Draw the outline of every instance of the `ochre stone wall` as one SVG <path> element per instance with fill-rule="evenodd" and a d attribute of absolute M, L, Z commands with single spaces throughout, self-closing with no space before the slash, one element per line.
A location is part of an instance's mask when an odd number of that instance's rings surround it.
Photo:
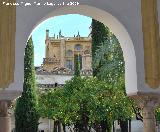
<path fill-rule="evenodd" d="M 61 38 L 55 39 L 48 37 L 46 41 L 46 58 L 54 58 L 60 61 L 60 63 L 43 63 L 43 69 L 48 70 L 46 71 L 50 71 L 52 70 L 56 67 L 66 67 L 66 61 L 70 60 L 71 62 L 72 60 L 73 67 L 74 69 L 74 56 L 75 54 L 79 54 L 82 55 L 82 69 L 90 69 L 91 67 L 92 58 L 91 55 L 91 38 L 87 37 L 85 38 L 81 38 L 77 39 L 76 36 L 74 39 L 74 37 L 69 39 L 65 38 Z M 78 44 L 82 45 L 81 46 L 81 48 L 78 52 L 75 48 L 75 47 Z M 67 53 L 68 51 L 72 51 L 72 55 L 69 55 L 68 57 Z M 88 54 L 85 54 L 86 53 Z"/>
<path fill-rule="evenodd" d="M 14 74 L 15 58 L 15 39 L 16 21 L 16 7 L 14 6 L 7 6 L 2 4 L 3 0 L 0 0 L 0 88 L 4 88 L 8 87 L 9 84 L 13 82 L 14 78 Z M 5 0 L 5 2 L 14 2 L 17 0 Z"/>
<path fill-rule="evenodd" d="M 142 29 L 143 33 L 144 49 L 145 71 L 145 75 L 146 83 L 152 88 L 158 88 L 160 84 L 160 44 L 159 31 L 158 18 L 157 1 L 158 0 L 141 0 L 142 21 Z"/>

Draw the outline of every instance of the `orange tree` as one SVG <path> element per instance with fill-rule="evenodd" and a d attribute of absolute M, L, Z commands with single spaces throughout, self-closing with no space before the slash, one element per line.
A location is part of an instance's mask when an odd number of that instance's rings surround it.
<path fill-rule="evenodd" d="M 126 115 L 126 110 L 130 109 L 132 112 L 132 107 L 126 107 L 125 106 L 126 101 L 127 102 L 131 104 L 128 106 L 132 106 L 133 104 L 133 102 L 126 96 L 125 89 L 124 75 L 125 71 L 124 66 L 125 68 L 125 64 L 123 56 L 123 52 L 118 41 L 118 40 L 114 34 L 110 32 L 110 30 L 101 23 L 99 22 L 97 22 L 100 27 L 104 27 L 99 29 L 103 32 L 102 33 L 106 32 L 106 34 L 103 34 L 102 40 L 97 41 L 97 38 L 99 38 L 99 32 L 97 32 L 98 28 L 97 29 L 97 24 L 93 24 L 95 23 L 94 21 L 96 20 L 93 20 L 92 23 L 92 33 L 93 31 L 92 38 L 92 48 L 97 47 L 91 51 L 94 52 L 92 57 L 93 63 L 93 75 L 97 77 L 100 80 L 104 81 L 112 87 L 112 89 L 117 90 L 117 93 L 119 93 L 121 98 L 122 93 L 123 94 L 125 99 L 125 103 L 121 102 L 122 101 L 117 102 L 119 103 L 118 107 L 116 105 L 116 110 L 117 108 L 122 112 L 116 112 L 120 114 L 119 115 L 116 119 L 120 119 L 121 129 L 123 132 L 127 132 L 128 130 L 128 119 L 131 118 L 132 114 L 131 114 L 129 118 L 127 113 Z M 103 124 L 107 124 L 108 121 L 109 123 L 109 118 L 108 120 L 106 116 L 106 119 L 100 123 L 102 124 L 101 126 L 101 127 L 105 126 Z M 107 33 L 106 31 L 107 29 Z"/>
<path fill-rule="evenodd" d="M 110 125 L 109 123 L 116 119 L 120 118 L 120 114 L 121 115 L 121 119 L 125 117 L 125 118 L 129 118 L 131 114 L 131 110 L 129 109 L 130 103 L 123 92 L 117 90 L 112 88 L 112 86 L 108 84 L 104 81 L 100 81 L 95 77 L 87 77 L 89 78 L 77 76 L 79 77 L 73 77 L 70 81 L 66 82 L 66 83 L 62 89 L 50 90 L 41 94 L 40 103 L 41 108 L 42 116 L 45 117 L 51 118 L 55 120 L 59 120 L 62 123 L 69 126 L 73 124 L 75 132 L 89 131 L 91 127 L 95 129 L 96 131 L 100 131 L 105 132 L 108 128 L 108 132 L 110 130 L 108 125 Z M 106 119 L 107 117 L 108 124 L 105 124 L 106 127 L 102 128 L 97 126 L 95 126 L 95 124 L 99 124 Z"/>

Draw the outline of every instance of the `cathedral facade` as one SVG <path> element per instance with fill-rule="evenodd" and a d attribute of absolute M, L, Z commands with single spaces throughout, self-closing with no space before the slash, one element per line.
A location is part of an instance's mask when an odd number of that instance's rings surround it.
<path fill-rule="evenodd" d="M 74 62 L 78 55 L 80 62 L 81 74 L 84 76 L 91 76 L 92 74 L 92 70 L 91 65 L 92 61 L 91 46 L 92 46 L 91 41 L 91 34 L 87 37 L 81 37 L 79 33 L 76 36 L 72 37 L 63 37 L 60 30 L 59 35 L 51 37 L 49 37 L 49 30 L 46 30 L 45 51 L 45 58 L 43 58 L 43 62 L 41 66 L 35 68 L 36 72 L 36 81 L 38 88 L 38 89 L 42 90 L 59 87 L 64 85 L 66 81 L 70 80 L 73 76 L 74 74 Z M 53 130 L 54 122 L 53 120 L 45 118 L 39 118 L 41 123 L 38 128 L 38 132 L 47 132 Z M 15 121 L 14 114 L 12 114 L 12 132 L 14 132 L 15 125 L 14 123 Z"/>
<path fill-rule="evenodd" d="M 73 73 L 75 65 L 74 63 L 77 56 L 79 57 L 80 63 L 81 72 L 86 72 L 91 70 L 92 57 L 91 56 L 91 39 L 90 35 L 87 37 L 81 37 L 79 33 L 75 36 L 74 34 L 74 37 L 63 37 L 60 30 L 59 35 L 53 37 L 49 37 L 49 30 L 46 30 L 45 50 L 45 59 L 44 57 L 42 68 L 43 66 L 43 70 L 50 72 L 56 72 L 56 70 L 65 70 L 62 72 Z"/>
<path fill-rule="evenodd" d="M 46 30 L 45 49 L 45 58 L 43 58 L 43 62 L 41 66 L 37 68 L 36 69 L 36 79 L 38 87 L 43 88 L 51 88 L 65 84 L 65 81 L 70 80 L 73 76 L 74 75 L 75 61 L 78 57 L 80 64 L 81 75 L 86 76 L 91 76 L 92 74 L 92 57 L 91 48 L 92 44 L 91 39 L 91 34 L 90 34 L 86 37 L 81 37 L 78 31 L 77 35 L 72 36 L 74 37 L 64 37 L 61 32 L 60 30 L 59 35 L 55 35 L 52 37 L 49 36 L 49 30 Z"/>

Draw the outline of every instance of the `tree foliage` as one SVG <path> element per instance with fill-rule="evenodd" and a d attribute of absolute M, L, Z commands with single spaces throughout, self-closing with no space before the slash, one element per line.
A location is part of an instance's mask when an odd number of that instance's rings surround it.
<path fill-rule="evenodd" d="M 160 107 L 156 109 L 155 113 L 156 115 L 156 119 L 157 123 L 160 123 Z"/>
<path fill-rule="evenodd" d="M 80 132 L 84 131 L 89 130 L 89 127 L 93 126 L 94 123 L 100 123 L 105 120 L 110 121 L 111 122 L 119 119 L 123 120 L 127 119 L 131 116 L 132 112 L 131 108 L 131 104 L 128 99 L 125 95 L 123 91 L 117 91 L 117 89 L 113 89 L 111 85 L 108 84 L 104 81 L 100 81 L 95 77 L 82 77 L 78 76 L 80 77 L 75 77 L 73 78 L 65 84 L 63 88 L 53 89 L 55 90 L 50 90 L 41 94 L 40 100 L 40 104 L 42 109 L 42 115 L 45 117 L 52 118 L 52 119 L 61 121 L 63 124 L 70 125 L 74 125 L 76 130 Z M 124 107 L 126 108 L 128 109 L 124 109 Z"/>
<path fill-rule="evenodd" d="M 108 29 L 106 29 L 105 25 L 102 23 L 94 19 L 92 19 L 92 52 L 93 58 L 95 54 L 93 53 L 95 53 L 97 49 L 101 44 L 102 43 L 106 40 L 108 39 L 109 35 Z"/>
<path fill-rule="evenodd" d="M 74 58 L 75 63 L 74 61 L 75 65 L 74 70 L 75 68 L 74 76 L 80 76 L 80 56 L 79 55 L 75 55 L 75 60 Z"/>
<path fill-rule="evenodd" d="M 94 77 L 84 77 L 80 76 L 79 65 L 77 61 L 76 64 L 75 76 L 71 80 L 67 81 L 63 88 L 59 88 L 45 92 L 40 94 L 40 104 L 42 109 L 41 111 L 43 116 L 57 120 L 67 125 L 73 125 L 76 132 L 85 132 L 90 131 L 91 127 L 98 132 L 106 132 L 106 130 L 109 132 L 111 131 L 111 125 L 113 121 L 118 120 L 125 121 L 131 118 L 133 113 L 132 108 L 133 102 L 127 97 L 125 92 L 124 73 L 124 66 L 123 53 L 119 43 L 116 37 L 109 30 L 109 29 L 96 20 L 93 20 L 92 25 L 92 46 L 93 68 L 93 73 Z"/>
<path fill-rule="evenodd" d="M 97 73 L 97 77 L 101 80 L 104 80 L 115 86 L 116 84 L 120 89 L 120 85 L 122 88 L 122 84 L 124 88 L 124 75 L 125 71 L 124 66 L 125 66 L 122 49 L 121 48 L 119 43 L 116 37 L 111 32 L 110 35 L 111 33 L 110 40 L 106 40 L 96 51 L 95 56 L 93 60 L 93 69 L 97 67 L 99 67 L 99 73 Z M 101 67 L 98 66 L 101 65 Z"/>
<path fill-rule="evenodd" d="M 92 19 L 92 34 L 91 32 L 92 38 L 92 61 L 95 56 L 96 51 L 102 44 L 103 43 L 107 40 L 109 39 L 109 34 L 108 30 L 103 23 L 100 22 L 94 19 Z M 93 72 L 93 76 L 96 76 L 99 71 L 99 67 L 101 66 L 101 63 L 98 67 L 94 67 Z"/>
<path fill-rule="evenodd" d="M 24 76 L 23 89 L 22 96 L 17 99 L 17 102 L 15 112 L 15 128 L 16 132 L 37 132 L 38 128 L 38 122 L 39 118 L 38 109 L 38 102 L 36 90 L 35 79 L 34 62 L 34 58 L 33 45 L 32 38 L 30 38 L 27 43 L 25 50 L 24 63 Z"/>
<path fill-rule="evenodd" d="M 117 38 L 116 37 L 113 33 L 111 33 L 108 27 L 106 27 L 101 23 L 100 22 L 98 23 L 102 26 L 103 25 L 103 30 L 101 31 L 107 31 L 106 38 L 104 35 L 103 40 L 105 41 L 95 41 L 93 47 L 97 46 L 97 49 L 92 51 L 94 55 L 93 59 L 92 57 L 93 67 L 93 71 L 95 71 L 95 73 L 94 75 L 99 79 L 107 82 L 112 88 L 112 90 L 116 90 L 118 94 L 116 100 L 119 102 L 115 102 L 119 105 L 115 106 L 114 106 L 117 111 L 117 114 L 115 119 L 119 119 L 120 121 L 124 121 L 132 117 L 132 111 L 133 101 L 132 101 L 126 96 L 125 89 L 125 80 L 124 76 L 125 70 L 125 66 L 122 49 L 121 48 Z M 92 35 L 92 39 L 93 41 L 99 38 L 99 33 L 94 33 L 96 34 Z M 94 29 L 97 29 L 96 25 L 93 24 L 92 29 L 94 32 Z M 107 115 L 105 120 L 110 121 L 110 120 Z M 91 22 L 94 23 L 94 20 Z M 125 131 L 127 130 L 122 130 Z"/>

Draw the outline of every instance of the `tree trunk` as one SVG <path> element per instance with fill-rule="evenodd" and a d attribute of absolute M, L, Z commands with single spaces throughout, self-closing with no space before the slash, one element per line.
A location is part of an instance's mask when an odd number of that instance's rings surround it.
<path fill-rule="evenodd" d="M 129 119 L 129 132 L 131 132 L 131 119 Z"/>
<path fill-rule="evenodd" d="M 96 132 L 100 132 L 100 124 L 99 123 L 95 123 L 94 122 L 93 127 Z"/>
<path fill-rule="evenodd" d="M 106 132 L 107 128 L 107 121 L 101 121 L 101 132 Z"/>
<path fill-rule="evenodd" d="M 113 120 L 113 126 L 112 124 L 113 128 L 113 132 L 115 132 L 115 125 Z"/>
<path fill-rule="evenodd" d="M 65 124 L 62 123 L 63 128 L 63 132 L 66 132 L 66 129 Z"/>
<path fill-rule="evenodd" d="M 128 120 L 124 121 L 120 121 L 120 125 L 121 129 L 122 132 L 128 132 Z"/>
<path fill-rule="evenodd" d="M 57 132 L 57 121 L 54 121 L 54 128 L 53 132 Z"/>
<path fill-rule="evenodd" d="M 76 125 L 75 123 L 74 128 L 75 132 L 83 132 L 83 127 L 81 123 L 80 122 L 76 122 Z"/>
<path fill-rule="evenodd" d="M 61 124 L 58 120 L 58 132 L 61 132 Z"/>

